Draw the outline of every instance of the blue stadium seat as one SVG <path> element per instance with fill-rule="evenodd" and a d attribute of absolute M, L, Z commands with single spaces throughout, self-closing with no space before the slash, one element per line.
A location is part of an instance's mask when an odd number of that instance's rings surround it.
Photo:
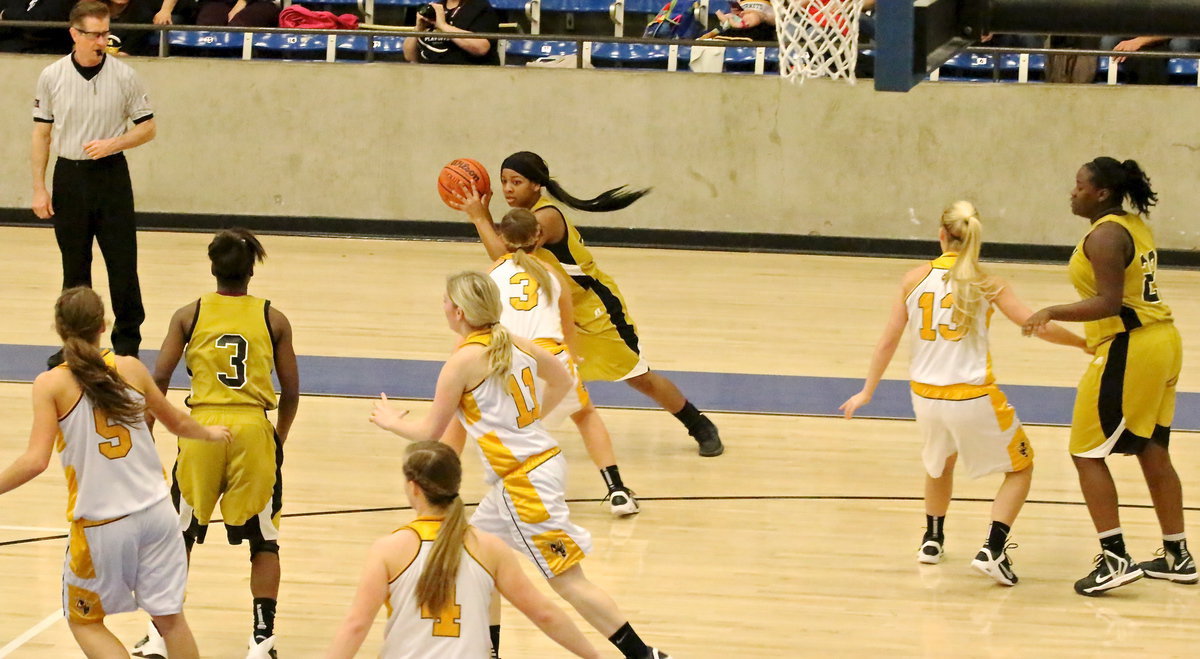
<path fill-rule="evenodd" d="M 489 0 L 489 4 L 495 9 L 499 10 L 516 11 L 524 12 L 527 4 L 529 0 Z"/>
<path fill-rule="evenodd" d="M 1011 80 L 1018 80 L 1020 69 L 1020 55 L 1014 54 L 1007 54 L 999 56 L 999 65 L 1002 79 Z M 1039 54 L 1030 54 L 1029 59 L 1028 70 L 1029 80 L 1040 80 L 1044 78 L 1046 63 L 1046 56 Z"/>
<path fill-rule="evenodd" d="M 592 50 L 592 63 L 598 67 L 635 68 L 643 68 L 664 69 L 668 68 L 669 45 L 661 45 L 610 43 L 595 43 Z"/>
<path fill-rule="evenodd" d="M 404 61 L 403 44 L 406 37 L 398 36 L 375 36 L 373 40 L 374 59 L 381 61 Z M 365 59 L 368 48 L 367 36 L 349 34 L 345 36 L 338 35 L 337 52 L 337 60 L 355 60 L 360 61 Z"/>
<path fill-rule="evenodd" d="M 1182 84 L 1193 85 L 1197 83 L 1198 72 L 1200 72 L 1200 61 L 1193 59 L 1172 58 L 1168 62 L 1168 73 L 1171 84 Z"/>
<path fill-rule="evenodd" d="M 168 35 L 169 53 L 179 55 L 192 55 L 216 57 L 241 57 L 243 49 L 244 33 L 193 31 L 170 31 Z"/>
<path fill-rule="evenodd" d="M 520 59 L 518 63 L 522 63 L 543 57 L 555 57 L 567 55 L 574 55 L 578 50 L 577 42 L 569 41 L 548 41 L 519 40 L 508 42 L 506 53 L 508 57 Z"/>
<path fill-rule="evenodd" d="M 940 67 L 940 78 L 958 80 L 993 80 L 995 65 L 995 58 L 988 54 L 975 54 L 963 52 L 956 55 Z"/>
<path fill-rule="evenodd" d="M 254 34 L 253 48 L 255 57 L 294 60 L 325 60 L 328 41 L 326 35 L 293 34 L 279 33 Z"/>
<path fill-rule="evenodd" d="M 727 48 L 724 59 L 726 72 L 736 72 L 750 73 L 754 72 L 757 55 L 757 48 L 740 46 Z M 778 71 L 779 48 L 766 48 L 764 54 L 765 71 Z"/>
<path fill-rule="evenodd" d="M 586 13 L 608 13 L 612 0 L 542 0 L 542 11 Z"/>

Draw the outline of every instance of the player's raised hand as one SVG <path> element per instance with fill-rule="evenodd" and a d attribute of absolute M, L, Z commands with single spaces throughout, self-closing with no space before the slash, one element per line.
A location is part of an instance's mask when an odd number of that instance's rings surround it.
<path fill-rule="evenodd" d="M 860 391 L 845 401 L 838 409 L 844 413 L 844 419 L 851 419 L 856 411 L 870 402 L 873 397 L 864 391 Z"/>
<path fill-rule="evenodd" d="M 408 414 L 408 410 L 397 410 L 391 407 L 388 403 L 388 399 L 385 393 L 381 393 L 381 399 L 375 402 L 370 421 L 381 428 L 387 430 L 392 431 L 398 421 Z"/>
<path fill-rule="evenodd" d="M 447 204 L 456 209 L 465 213 L 472 219 L 486 219 L 490 222 L 491 218 L 488 210 L 492 196 L 491 192 L 481 196 L 477 189 L 473 186 L 464 184 L 457 190 L 450 191 Z"/>

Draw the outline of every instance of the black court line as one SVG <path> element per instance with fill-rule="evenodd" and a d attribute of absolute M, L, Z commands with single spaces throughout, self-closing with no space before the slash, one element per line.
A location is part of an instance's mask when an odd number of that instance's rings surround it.
<path fill-rule="evenodd" d="M 639 501 L 660 501 L 664 502 L 679 501 L 688 502 L 711 501 L 872 501 L 917 502 L 925 500 L 920 496 L 828 495 L 721 495 L 717 496 L 682 496 L 638 497 Z M 403 511 L 412 510 L 411 506 L 391 506 L 282 514 L 281 518 L 298 518 L 337 515 Z M 67 533 L 0 542 L 0 547 L 20 545 L 45 541 L 67 539 Z M 1086 506 L 1084 501 L 1038 500 L 1026 500 L 1025 505 Z M 993 499 L 977 497 L 953 498 L 957 502 L 992 503 Z M 1119 504 L 1121 509 L 1153 509 L 1152 504 Z M 566 499 L 570 504 L 603 503 L 602 499 Z M 1200 506 L 1184 506 L 1183 511 L 1200 512 Z M 464 503 L 465 507 L 476 507 L 479 503 Z M 218 524 L 224 520 L 214 519 L 210 524 Z"/>

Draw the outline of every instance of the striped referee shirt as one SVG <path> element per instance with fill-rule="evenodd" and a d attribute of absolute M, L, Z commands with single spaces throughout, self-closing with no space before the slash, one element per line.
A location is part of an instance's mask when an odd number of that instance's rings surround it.
<path fill-rule="evenodd" d="M 98 67 L 86 68 L 79 66 L 69 54 L 45 68 L 39 77 L 33 109 L 33 121 L 56 124 L 53 130 L 53 146 L 61 157 L 73 160 L 90 160 L 83 146 L 94 140 L 119 137 L 127 131 L 130 120 L 136 125 L 154 117 L 147 90 L 134 70 L 118 58 L 106 55 Z"/>

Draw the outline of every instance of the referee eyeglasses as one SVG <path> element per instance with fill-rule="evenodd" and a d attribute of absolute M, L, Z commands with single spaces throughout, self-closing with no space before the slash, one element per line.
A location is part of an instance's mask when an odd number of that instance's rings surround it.
<path fill-rule="evenodd" d="M 107 30 L 96 32 L 86 31 L 74 26 L 72 27 L 85 39 L 95 40 L 102 39 L 107 41 L 109 36 L 111 36 L 112 32 Z"/>

